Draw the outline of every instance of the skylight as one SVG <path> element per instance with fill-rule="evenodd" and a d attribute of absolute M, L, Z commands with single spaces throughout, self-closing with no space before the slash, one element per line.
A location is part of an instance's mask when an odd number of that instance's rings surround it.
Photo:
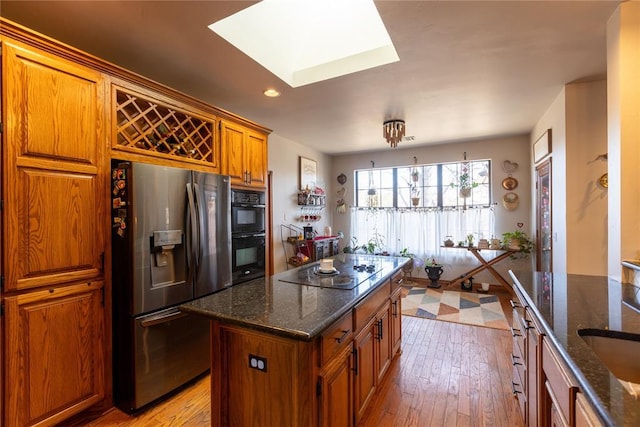
<path fill-rule="evenodd" d="M 372 0 L 263 0 L 235 14 L 210 25 L 209 28 L 292 87 L 297 87 L 398 61 L 399 59 L 391 40 Z"/>

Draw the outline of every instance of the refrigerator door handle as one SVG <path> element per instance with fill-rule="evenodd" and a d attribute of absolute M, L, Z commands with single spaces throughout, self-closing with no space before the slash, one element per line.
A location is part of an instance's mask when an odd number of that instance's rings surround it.
<path fill-rule="evenodd" d="M 204 208 L 201 204 L 200 195 L 200 190 L 198 184 L 193 184 L 193 192 L 195 199 L 195 210 L 194 214 L 196 215 L 195 220 L 196 225 L 195 236 L 196 238 L 194 246 L 194 254 L 196 257 L 196 264 L 197 270 L 199 273 L 203 251 L 201 246 L 204 239 L 203 232 L 200 219 L 200 215 L 204 212 Z"/>
<path fill-rule="evenodd" d="M 188 252 L 187 260 L 189 272 L 188 275 L 189 276 L 188 281 L 192 284 L 198 262 L 195 251 L 196 245 L 198 238 L 197 212 L 195 202 L 193 188 L 192 184 L 186 184 L 188 207 L 189 212 L 187 218 L 187 233 L 189 233 L 189 242 L 187 250 Z"/>
<path fill-rule="evenodd" d="M 172 320 L 176 320 L 180 318 L 188 316 L 188 314 L 180 311 L 179 309 L 175 309 L 170 311 L 165 311 L 156 315 L 149 316 L 144 319 L 140 321 L 140 325 L 145 328 L 160 324 L 165 323 Z"/>

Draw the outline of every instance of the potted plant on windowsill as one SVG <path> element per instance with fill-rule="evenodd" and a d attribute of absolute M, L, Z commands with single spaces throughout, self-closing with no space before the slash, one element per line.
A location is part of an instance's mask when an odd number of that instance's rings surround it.
<path fill-rule="evenodd" d="M 535 246 L 534 242 L 530 239 L 526 233 L 519 230 L 511 232 L 506 232 L 502 234 L 503 237 L 502 242 L 504 247 L 515 252 L 511 256 L 512 259 L 521 258 L 526 258 L 531 253 Z"/>

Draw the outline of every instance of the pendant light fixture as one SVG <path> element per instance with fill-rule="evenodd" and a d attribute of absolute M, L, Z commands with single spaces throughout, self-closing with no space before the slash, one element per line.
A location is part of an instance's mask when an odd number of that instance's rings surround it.
<path fill-rule="evenodd" d="M 394 119 L 392 120 L 388 120 L 383 123 L 383 136 L 390 145 L 391 148 L 395 148 L 405 135 L 405 121 L 398 119 Z"/>

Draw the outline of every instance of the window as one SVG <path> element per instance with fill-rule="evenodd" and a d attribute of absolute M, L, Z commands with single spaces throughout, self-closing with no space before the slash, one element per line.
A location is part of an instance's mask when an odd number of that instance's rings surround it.
<path fill-rule="evenodd" d="M 490 160 L 481 160 L 429 165 L 419 165 L 390 168 L 367 169 L 355 171 L 356 196 L 355 207 L 400 208 L 416 207 L 431 208 L 452 208 L 472 206 L 479 207 L 491 205 Z M 470 187 L 470 191 L 464 189 Z"/>

